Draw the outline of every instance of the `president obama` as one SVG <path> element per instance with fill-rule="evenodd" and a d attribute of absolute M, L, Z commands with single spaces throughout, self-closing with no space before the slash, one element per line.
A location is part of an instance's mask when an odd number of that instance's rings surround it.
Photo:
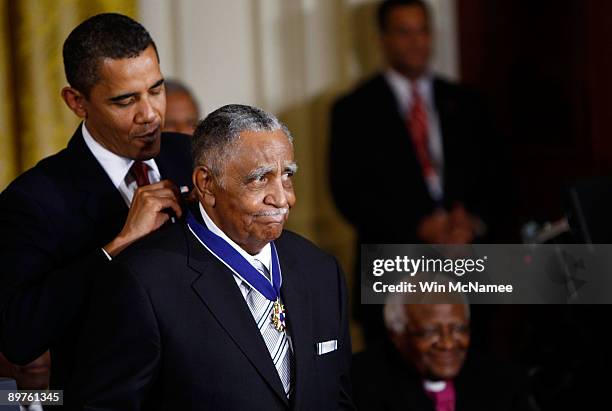
<path fill-rule="evenodd" d="M 297 167 L 294 161 L 292 137 L 286 127 L 270 114 L 250 106 L 230 105 L 214 111 L 196 129 L 193 140 L 193 179 L 199 200 L 180 224 L 168 226 L 123 252 L 98 284 L 87 327 L 82 336 L 77 373 L 64 398 L 82 409 L 127 410 L 151 409 L 160 410 L 317 410 L 352 409 L 348 377 L 351 350 L 348 330 L 344 279 L 336 260 L 296 234 L 282 230 L 295 200 L 292 179 Z"/>

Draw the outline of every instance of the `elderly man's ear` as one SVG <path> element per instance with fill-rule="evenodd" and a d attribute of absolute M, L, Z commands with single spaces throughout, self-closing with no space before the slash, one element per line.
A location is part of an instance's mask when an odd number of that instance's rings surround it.
<path fill-rule="evenodd" d="M 214 179 L 213 175 L 208 167 L 204 166 L 197 166 L 194 170 L 192 176 L 194 187 L 197 193 L 198 198 L 203 205 L 207 205 L 211 207 L 215 207 L 214 183 Z"/>

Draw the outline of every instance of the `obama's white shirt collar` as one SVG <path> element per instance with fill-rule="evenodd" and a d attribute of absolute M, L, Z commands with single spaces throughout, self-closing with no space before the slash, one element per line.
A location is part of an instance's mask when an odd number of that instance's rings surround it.
<path fill-rule="evenodd" d="M 116 188 L 119 189 L 131 167 L 135 160 L 129 158 L 120 156 L 107 149 L 94 139 L 83 121 L 81 130 L 85 143 L 107 174 Z M 149 166 L 153 173 L 157 175 L 157 181 L 159 181 L 160 172 L 153 158 L 142 162 Z"/>

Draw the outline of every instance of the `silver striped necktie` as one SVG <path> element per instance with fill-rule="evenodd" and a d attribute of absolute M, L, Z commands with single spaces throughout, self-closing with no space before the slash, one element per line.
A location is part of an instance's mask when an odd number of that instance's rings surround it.
<path fill-rule="evenodd" d="M 286 330 L 280 333 L 274 326 L 271 320 L 274 302 L 269 300 L 256 290 L 251 288 L 247 283 L 243 282 L 240 284 L 248 290 L 245 298 L 248 306 L 259 329 L 275 366 L 288 399 L 292 393 L 291 378 L 292 352 Z M 258 260 L 255 260 L 256 268 L 269 278 L 269 273 L 265 265 Z"/>

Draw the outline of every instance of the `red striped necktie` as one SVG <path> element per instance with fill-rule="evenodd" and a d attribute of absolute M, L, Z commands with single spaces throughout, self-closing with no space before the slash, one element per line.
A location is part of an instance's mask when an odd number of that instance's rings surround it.
<path fill-rule="evenodd" d="M 436 176 L 436 171 L 432 164 L 429 151 L 428 136 L 428 117 L 426 108 L 423 100 L 417 89 L 417 82 L 412 82 L 412 105 L 407 116 L 407 127 L 412 139 L 416 154 L 421 167 L 424 178 L 428 180 Z"/>

